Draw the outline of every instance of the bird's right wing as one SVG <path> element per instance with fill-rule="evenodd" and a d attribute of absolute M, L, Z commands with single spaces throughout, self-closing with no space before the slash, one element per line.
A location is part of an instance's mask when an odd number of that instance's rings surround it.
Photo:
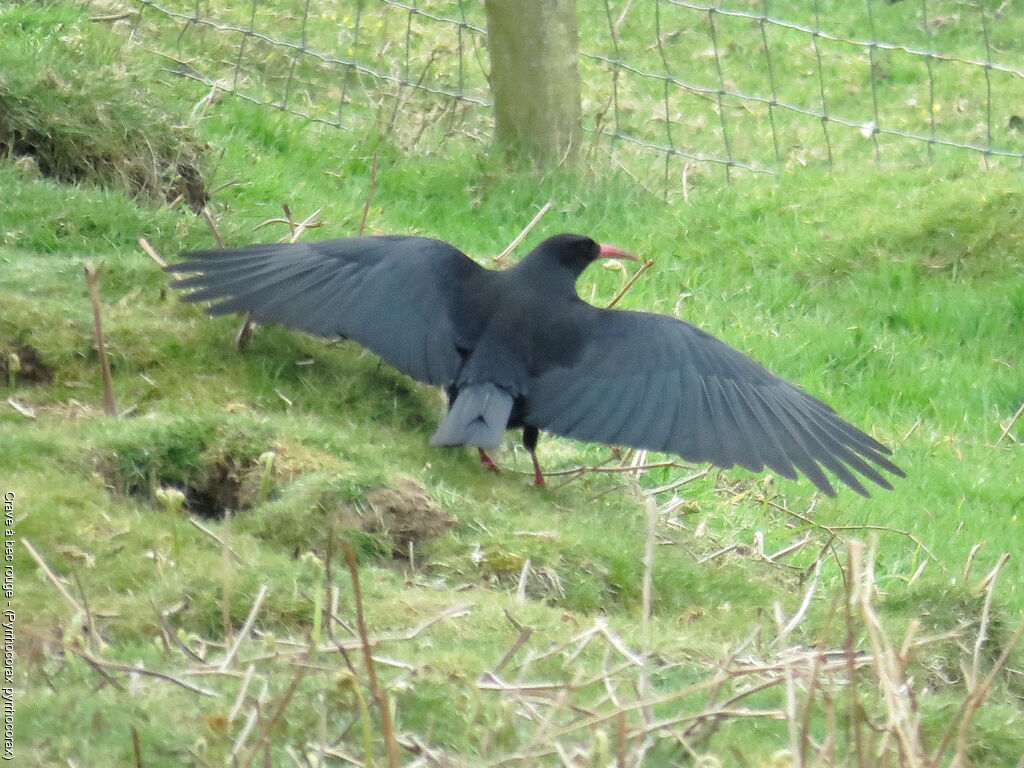
<path fill-rule="evenodd" d="M 830 496 L 836 492 L 822 469 L 827 468 L 861 495 L 869 495 L 854 471 L 885 488 L 892 487 L 876 467 L 900 476 L 904 473 L 884 456 L 890 453 L 885 446 L 841 419 L 829 406 L 763 368 L 747 356 L 692 325 L 667 316 L 645 313 L 587 308 L 592 312 L 584 337 L 577 339 L 576 353 L 538 373 L 530 382 L 524 422 L 567 437 L 674 453 L 692 461 L 705 461 L 727 468 L 737 464 L 758 472 L 766 466 L 786 477 L 795 478 L 798 469 Z"/>
<path fill-rule="evenodd" d="M 308 243 L 252 245 L 235 249 L 198 251 L 185 254 L 186 261 L 167 267 L 168 271 L 199 273 L 172 283 L 175 287 L 191 289 L 184 301 L 217 301 L 206 311 L 215 315 L 248 310 L 258 322 L 276 322 L 323 336 L 343 336 L 361 343 L 399 370 L 422 382 L 443 386 L 455 377 L 461 361 L 459 347 L 471 346 L 471 340 L 462 338 L 456 320 L 460 293 L 469 280 L 485 270 L 454 247 L 435 239 L 399 236 L 367 236 Z"/>

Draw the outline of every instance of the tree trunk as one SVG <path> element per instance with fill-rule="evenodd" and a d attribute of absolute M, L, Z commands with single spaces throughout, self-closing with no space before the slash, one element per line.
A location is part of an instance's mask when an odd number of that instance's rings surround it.
<path fill-rule="evenodd" d="M 575 0 L 486 0 L 489 52 L 491 64 L 490 85 L 495 104 L 496 142 L 511 154 L 530 159 L 537 165 L 548 166 L 571 158 L 579 147 L 581 116 L 580 86 L 577 56 L 578 44 Z"/>

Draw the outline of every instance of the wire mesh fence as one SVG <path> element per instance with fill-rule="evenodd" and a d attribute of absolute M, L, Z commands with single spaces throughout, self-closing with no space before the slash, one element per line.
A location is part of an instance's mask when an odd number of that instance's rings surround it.
<path fill-rule="evenodd" d="M 670 190 L 685 187 L 687 175 L 720 173 L 730 180 L 738 171 L 776 173 L 804 164 L 846 168 L 869 162 L 879 166 L 927 163 L 946 156 L 975 157 L 980 164 L 1024 164 L 1024 12 L 1008 0 L 863 0 L 733 0 L 727 6 L 676 0 L 578 0 L 586 152 L 621 167 L 641 181 Z M 479 0 L 314 0 L 211 2 L 207 0 L 133 0 L 132 35 L 143 45 L 168 59 L 170 70 L 204 84 L 212 97 L 220 91 L 343 129 L 389 135 L 408 150 L 431 151 L 452 140 L 488 142 L 492 123 L 484 6 Z"/>

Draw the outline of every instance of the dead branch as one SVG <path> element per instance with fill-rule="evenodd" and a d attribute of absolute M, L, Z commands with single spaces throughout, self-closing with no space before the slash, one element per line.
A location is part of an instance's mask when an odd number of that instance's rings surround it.
<path fill-rule="evenodd" d="M 1024 412 L 1024 402 L 1023 402 L 1002 432 L 1000 436 L 994 444 L 998 446 L 1008 435 L 1015 425 L 1018 420 Z"/>
<path fill-rule="evenodd" d="M 342 539 L 341 544 L 344 557 L 350 573 L 358 628 L 363 650 L 363 654 L 371 689 L 381 720 L 389 768 L 400 768 L 397 745 L 386 693 L 379 683 L 373 658 L 363 610 L 363 601 L 359 581 L 358 565 L 353 547 L 347 539 Z"/>
<path fill-rule="evenodd" d="M 606 306 L 607 309 L 611 309 L 621 300 L 643 273 L 647 271 L 650 267 L 654 265 L 654 260 L 648 259 L 642 264 L 626 282 L 620 290 Z"/>
<path fill-rule="evenodd" d="M 203 525 L 191 517 L 188 517 L 189 523 L 222 546 L 235 561 L 243 565 L 247 565 L 243 558 L 228 545 L 225 540 Z"/>
<path fill-rule="evenodd" d="M 22 545 L 43 572 L 49 581 L 53 584 L 64 599 L 75 611 L 84 615 L 85 611 L 83 607 L 66 589 L 59 579 L 48 566 L 32 545 L 29 540 L 25 538 L 20 539 Z"/>
<path fill-rule="evenodd" d="M 222 237 L 215 221 L 208 207 L 204 206 L 202 210 L 202 215 L 213 235 L 220 249 L 225 247 L 225 242 Z"/>
<path fill-rule="evenodd" d="M 362 211 L 359 227 L 356 233 L 361 237 L 364 233 L 369 211 L 375 194 L 377 183 L 378 161 L 378 154 L 376 150 L 372 156 L 371 165 L 371 174 L 365 202 Z"/>
<path fill-rule="evenodd" d="M 502 252 L 492 258 L 492 263 L 496 264 L 499 263 L 515 249 L 536 225 L 545 214 L 549 211 L 552 206 L 552 202 L 546 202 L 531 220 L 509 244 Z"/>
<path fill-rule="evenodd" d="M 247 755 L 239 764 L 239 768 L 248 768 L 259 752 L 261 747 L 267 739 L 271 730 L 281 717 L 290 702 L 302 679 L 306 673 L 306 669 L 300 665 L 296 669 L 291 681 L 281 698 L 272 716 L 264 721 L 261 726 L 254 743 Z"/>
<path fill-rule="evenodd" d="M 167 268 L 167 262 L 163 260 L 151 245 L 146 238 L 140 237 L 137 242 L 140 247 L 147 256 L 159 266 L 162 268 Z"/>
<path fill-rule="evenodd" d="M 146 668 L 123 664 L 99 658 L 83 650 L 64 644 L 64 650 L 78 656 L 92 666 L 125 673 L 155 677 L 172 683 L 192 692 L 209 697 L 220 697 L 219 693 L 201 687 L 180 679 L 168 673 L 152 670 Z"/>
<path fill-rule="evenodd" d="M 104 400 L 104 411 L 107 416 L 115 416 L 117 412 L 113 394 L 111 373 L 105 347 L 102 325 L 99 290 L 99 278 L 103 263 L 97 268 L 90 263 L 84 264 L 84 270 L 91 301 L 94 324 L 94 336 L 99 358 L 101 370 Z"/>
<path fill-rule="evenodd" d="M 258 613 L 261 605 L 269 589 L 264 583 L 260 588 L 254 600 L 246 620 L 241 630 L 237 635 L 234 643 L 219 665 L 220 670 L 225 670 L 230 666 L 236 655 L 243 641 L 247 638 Z"/>

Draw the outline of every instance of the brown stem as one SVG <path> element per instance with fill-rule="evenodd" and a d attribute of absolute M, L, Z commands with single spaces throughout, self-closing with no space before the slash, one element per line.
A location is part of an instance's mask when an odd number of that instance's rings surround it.
<path fill-rule="evenodd" d="M 94 324 L 94 333 L 101 369 L 104 400 L 104 411 L 107 416 L 116 416 L 116 407 L 114 399 L 110 369 L 106 354 L 101 319 L 99 289 L 99 276 L 102 263 L 98 269 L 90 263 L 86 263 L 84 267 L 85 274 L 91 301 Z"/>
<path fill-rule="evenodd" d="M 358 629 L 362 644 L 365 663 L 372 693 L 380 714 L 389 768 L 399 768 L 400 764 L 392 720 L 386 694 L 379 683 L 363 612 L 363 604 L 359 581 L 358 567 L 354 550 L 350 542 L 342 538 L 341 543 L 345 560 L 351 574 Z"/>

